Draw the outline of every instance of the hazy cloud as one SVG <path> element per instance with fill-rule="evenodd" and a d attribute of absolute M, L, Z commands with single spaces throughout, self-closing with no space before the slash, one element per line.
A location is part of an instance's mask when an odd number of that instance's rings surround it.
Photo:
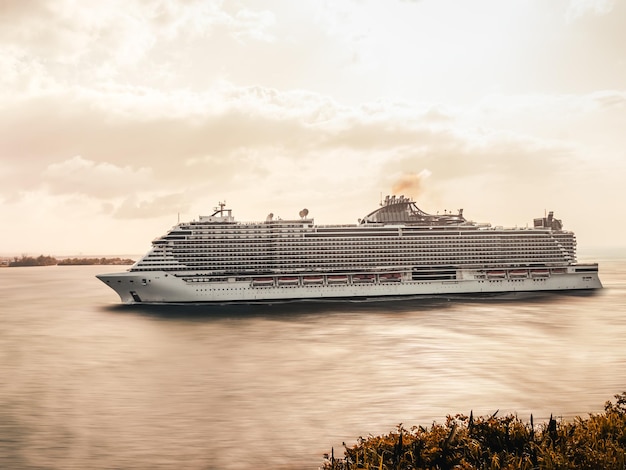
<path fill-rule="evenodd" d="M 107 162 L 98 163 L 84 159 L 80 156 L 76 156 L 71 159 L 49 165 L 43 172 L 43 180 L 46 187 L 52 194 L 74 193 L 101 198 L 112 198 L 145 188 L 149 185 L 152 175 L 150 170 L 146 168 L 140 168 L 136 170 L 128 166 L 122 168 Z"/>
<path fill-rule="evenodd" d="M 314 172 L 313 162 L 323 164 L 325 154 L 334 155 L 362 168 L 365 162 L 377 173 L 375 168 L 396 167 L 390 174 L 431 169 L 439 179 L 453 179 L 480 173 L 541 177 L 575 157 L 571 145 L 559 141 L 528 137 L 523 133 L 476 127 L 462 114 L 431 107 L 418 108 L 399 103 L 377 102 L 356 107 L 342 106 L 321 95 L 297 92 L 284 92 L 258 87 L 230 87 L 217 94 L 173 95 L 168 99 L 149 90 L 137 94 L 101 93 L 80 95 L 56 94 L 14 103 L 14 111 L 0 118 L 0 151 L 8 165 L 29 175 L 28 185 L 24 187 L 25 178 L 15 178 L 15 172 L 0 175 L 4 179 L 0 193 L 45 186 L 54 194 L 79 192 L 94 198 L 107 199 L 137 191 L 158 191 L 164 188 L 176 192 L 183 186 L 191 190 L 209 185 L 233 189 L 268 178 L 290 161 L 298 162 Z M 591 94 L 588 99 L 520 98 L 509 97 L 485 103 L 482 109 L 494 115 L 494 122 L 501 120 L 503 112 L 520 115 L 542 113 L 542 107 L 558 107 L 557 116 L 574 109 L 582 113 L 617 105 L 623 97 L 620 93 Z M 153 213 L 138 202 L 126 202 L 119 214 L 132 214 L 131 208 L 142 207 L 144 215 Z M 33 171 L 35 165 L 45 165 L 45 171 L 39 174 Z"/>
<path fill-rule="evenodd" d="M 588 14 L 599 15 L 605 15 L 611 12 L 615 4 L 615 0 L 570 0 L 566 14 L 569 21 Z"/>
<path fill-rule="evenodd" d="M 189 207 L 189 203 L 182 193 L 175 193 L 163 195 L 148 199 L 142 199 L 135 195 L 125 198 L 119 206 L 113 212 L 114 217 L 120 219 L 143 219 L 157 217 L 162 217 L 163 215 L 188 211 Z"/>
<path fill-rule="evenodd" d="M 626 92 L 610 91 L 605 91 L 601 92 L 597 92 L 592 95 L 593 99 L 602 107 L 607 108 L 611 108 L 615 107 L 624 108 L 626 105 Z"/>
<path fill-rule="evenodd" d="M 389 192 L 403 175 L 419 175 L 419 196 L 429 208 L 461 199 L 469 206 L 490 208 L 495 216 L 512 217 L 518 213 L 500 206 L 507 199 L 534 206 L 557 202 L 582 220 L 598 199 L 619 199 L 624 193 L 620 175 L 625 172 L 626 68 L 622 44 L 626 43 L 626 3 L 597 0 L 557 2 L 437 2 L 273 1 L 262 5 L 245 1 L 116 0 L 89 5 L 75 0 L 2 1 L 0 23 L 0 216 L 22 218 L 23 232 L 71 213 L 83 231 L 114 227 L 122 240 L 151 238 L 135 231 L 179 212 L 202 212 L 222 197 L 230 200 L 241 218 L 263 218 L 269 212 L 294 215 L 305 205 L 324 222 L 345 222 L 370 211 L 380 192 Z M 24 241 L 17 231 L 6 236 L 16 247 Z"/>
<path fill-rule="evenodd" d="M 195 42 L 211 41 L 214 36 L 229 38 L 234 41 L 272 41 L 270 30 L 274 22 L 274 13 L 241 7 L 228 12 L 220 2 L 159 0 L 152 2 L 112 0 L 87 6 L 75 0 L 43 1 L 4 1 L 0 10 L 0 52 L 4 59 L 0 61 L 0 83 L 18 84 L 24 80 L 33 81 L 33 70 L 39 70 L 37 81 L 41 81 L 41 76 L 47 75 L 50 80 L 47 87 L 85 83 L 111 83 L 123 74 L 138 81 L 167 85 L 179 75 L 176 64 L 186 64 L 179 54 L 168 52 L 170 47 L 175 51 L 185 50 L 189 52 L 195 50 Z M 198 59 L 213 60 L 205 56 Z"/>

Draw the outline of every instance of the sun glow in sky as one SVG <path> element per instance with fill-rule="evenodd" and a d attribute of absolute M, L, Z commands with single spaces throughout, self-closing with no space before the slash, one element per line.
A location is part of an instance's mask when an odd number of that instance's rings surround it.
<path fill-rule="evenodd" d="M 401 186 L 427 212 L 462 209 L 467 219 L 506 226 L 524 226 L 550 209 L 577 235 L 580 247 L 623 246 L 626 222 L 621 205 L 626 198 L 626 0 L 593 0 L 413 0 L 240 0 L 132 0 L 99 2 L 3 0 L 0 7 L 0 254 L 142 254 L 153 240 L 177 222 L 209 214 L 224 199 L 238 220 L 263 220 L 271 212 L 283 218 L 295 218 L 304 206 L 318 223 L 352 223 L 377 207 L 380 197 Z"/>

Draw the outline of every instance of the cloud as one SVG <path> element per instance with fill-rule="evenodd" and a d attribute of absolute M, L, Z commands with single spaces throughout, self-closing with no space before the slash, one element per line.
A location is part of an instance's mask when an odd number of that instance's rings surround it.
<path fill-rule="evenodd" d="M 162 217 L 168 214 L 173 214 L 188 211 L 190 206 L 183 193 L 174 193 L 159 196 L 148 199 L 141 199 L 135 195 L 125 198 L 119 206 L 113 211 L 113 217 L 120 219 L 144 219 L 158 217 Z"/>
<path fill-rule="evenodd" d="M 527 116 L 532 123 L 547 117 L 550 107 L 557 108 L 555 119 L 566 113 L 596 113 L 606 108 L 620 111 L 621 92 L 594 93 L 585 97 L 503 97 L 484 102 L 473 114 L 439 106 L 377 101 L 356 106 L 345 106 L 323 95 L 299 91 L 284 92 L 264 87 L 238 87 L 225 84 L 205 93 L 165 93 L 147 88 L 117 88 L 57 93 L 4 101 L 11 112 L 0 115 L 0 152 L 6 165 L 0 175 L 0 193 L 8 197 L 18 192 L 46 187 L 51 194 L 78 193 L 101 200 L 104 208 L 118 207 L 121 198 L 127 198 L 115 213 L 119 216 L 154 214 L 152 201 L 163 194 L 186 194 L 190 201 L 207 193 L 245 191 L 251 184 L 284 187 L 287 178 L 301 188 L 313 181 L 323 185 L 349 177 L 369 179 L 371 184 L 388 190 L 399 175 L 428 168 L 439 181 L 489 174 L 499 178 L 521 176 L 537 180 L 580 159 L 575 143 L 539 137 L 521 127 L 517 132 L 499 125 L 511 116 Z M 489 122 L 486 128 L 475 124 Z"/>
<path fill-rule="evenodd" d="M 570 22 L 586 15 L 599 15 L 599 16 L 608 14 L 612 11 L 615 4 L 615 0 L 570 0 L 566 13 L 566 17 Z"/>
<path fill-rule="evenodd" d="M 152 2 L 114 0 L 86 6 L 75 0 L 44 0 L 39 2 L 4 1 L 0 14 L 0 84 L 16 86 L 25 80 L 33 81 L 32 70 L 39 70 L 38 74 L 54 77 L 54 85 L 111 82 L 125 76 L 127 80 L 170 85 L 179 75 L 180 67 L 188 64 L 185 58 L 194 57 L 197 51 L 202 62 L 206 61 L 208 52 L 225 46 L 224 42 L 272 42 L 271 30 L 275 22 L 273 12 L 242 7 L 232 8 L 231 12 L 220 2 L 159 0 Z M 179 54 L 185 49 L 186 55 Z"/>
<path fill-rule="evenodd" d="M 614 149 L 594 148 L 600 142 L 611 142 L 620 132 L 626 94 L 618 88 L 606 87 L 580 93 L 494 93 L 472 105 L 384 97 L 382 81 L 389 90 L 403 77 L 402 95 L 424 87 L 423 78 L 440 74 L 432 65 L 436 48 L 420 49 L 411 15 L 435 14 L 438 10 L 424 2 L 403 5 L 392 49 L 385 38 L 394 16 L 373 4 L 355 12 L 353 2 L 323 8 L 316 17 L 312 5 L 264 10 L 243 3 L 190 1 L 113 2 L 86 9 L 73 0 L 55 2 L 9 3 L 0 18 L 0 158 L 0 197 L 9 202 L 36 191 L 66 197 L 79 193 L 116 218 L 149 217 L 178 205 L 193 210 L 217 194 L 247 201 L 261 194 L 272 202 L 285 200 L 296 192 L 318 200 L 338 189 L 355 197 L 392 188 L 399 175 L 429 170 L 433 174 L 422 186 L 422 195 L 458 181 L 548 181 L 550 174 L 565 174 L 600 153 L 616 158 Z M 590 2 L 570 5 L 586 15 L 603 21 L 613 17 L 619 8 Z M 349 51 L 358 52 L 367 62 L 366 68 L 340 66 Z M 443 45 L 458 50 L 458 36 L 449 36 Z M 343 93 L 324 93 L 336 83 L 344 83 Z M 471 63 L 469 56 L 464 63 L 469 74 L 483 62 Z M 295 18 L 304 20 L 302 29 L 286 21 Z M 374 13 L 380 14 L 381 22 L 370 23 Z M 588 25 L 578 20 L 571 31 Z M 493 42 L 489 33 L 479 40 Z M 454 76 L 454 69 L 446 70 L 445 77 Z M 453 31 L 455 22 L 443 26 Z M 411 44 L 409 60 L 405 44 Z"/>
<path fill-rule="evenodd" d="M 440 2 L 401 1 L 384 4 L 346 0 L 321 4 L 315 1 L 257 3 L 249 1 L 116 0 L 87 5 L 76 0 L 2 1 L 0 24 L 0 210 L 38 228 L 47 216 L 52 224 L 70 208 L 77 225 L 89 214 L 89 226 L 115 226 L 124 244 L 138 227 L 159 226 L 163 212 L 201 211 L 226 197 L 244 218 L 263 219 L 268 212 L 295 216 L 302 207 L 337 222 L 369 211 L 381 192 L 388 192 L 402 175 L 431 171 L 429 178 L 420 178 L 420 198 L 435 207 L 462 196 L 471 207 L 495 207 L 507 198 L 541 205 L 560 196 L 565 206 L 578 197 L 588 211 L 597 192 L 609 199 L 622 187 L 618 172 L 623 171 L 626 98 L 623 50 L 626 3 L 600 0 L 528 3 L 479 2 L 470 6 L 444 0 Z M 582 199 L 582 185 L 593 189 Z"/>
<path fill-rule="evenodd" d="M 98 163 L 85 159 L 79 155 L 72 158 L 58 163 L 51 163 L 43 172 L 43 180 L 50 194 L 60 194 L 75 193 L 103 199 L 113 198 L 148 187 L 152 178 L 151 170 L 144 168 L 134 169 L 130 166 L 122 167 L 106 162 Z"/>
<path fill-rule="evenodd" d="M 242 40 L 250 39 L 254 40 L 272 42 L 274 41 L 274 37 L 268 32 L 275 23 L 275 15 L 268 11 L 257 12 L 250 10 L 244 9 L 237 12 L 233 18 L 234 30 L 234 36 Z"/>
<path fill-rule="evenodd" d="M 205 178 L 208 174 L 199 174 L 198 162 L 206 162 L 211 166 L 225 166 L 228 161 L 235 167 L 241 150 L 247 148 L 306 147 L 310 131 L 300 117 L 292 116 L 292 110 L 280 104 L 246 103 L 240 100 L 230 104 L 222 103 L 218 113 L 211 104 L 201 110 L 184 108 L 176 95 L 171 96 L 159 111 L 155 113 L 151 97 L 119 95 L 115 93 L 80 96 L 65 93 L 23 100 L 4 104 L 10 111 L 0 115 L 0 153 L 8 166 L 21 169 L 32 178 L 38 179 L 36 168 L 53 166 L 46 175 L 60 181 L 66 169 L 80 173 L 127 167 L 130 161 L 135 169 L 142 168 L 142 173 L 131 175 L 145 181 L 149 168 L 153 179 L 164 182 L 168 180 Z M 17 181 L 5 181 L 0 192 L 16 190 Z M 58 162 L 64 162 L 71 158 L 75 160 L 60 167 Z M 81 155 L 81 161 L 70 155 Z M 198 96 L 200 100 L 213 98 Z M 106 102 L 109 108 L 100 105 Z"/>
<path fill-rule="evenodd" d="M 601 92 L 596 92 L 591 95 L 592 99 L 597 103 L 603 108 L 622 108 L 626 107 L 626 91 L 621 92 L 617 91 L 599 91 Z"/>

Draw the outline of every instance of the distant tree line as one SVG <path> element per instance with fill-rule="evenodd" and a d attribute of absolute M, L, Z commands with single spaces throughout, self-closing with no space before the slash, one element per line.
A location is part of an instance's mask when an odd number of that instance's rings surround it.
<path fill-rule="evenodd" d="M 106 258 L 71 258 L 60 260 L 57 265 L 127 265 L 134 264 L 135 261 L 131 259 L 113 258 Z"/>
<path fill-rule="evenodd" d="M 9 267 L 38 266 L 63 265 L 129 265 L 134 263 L 133 259 L 113 258 L 70 258 L 59 260 L 51 256 L 47 256 L 41 255 L 37 257 L 32 257 L 23 255 L 21 258 L 15 257 L 14 260 L 9 262 Z"/>
<path fill-rule="evenodd" d="M 43 266 L 55 265 L 59 262 L 55 257 L 41 255 L 36 258 L 28 256 L 23 256 L 20 258 L 15 257 L 14 260 L 9 262 L 9 267 L 35 266 Z"/>

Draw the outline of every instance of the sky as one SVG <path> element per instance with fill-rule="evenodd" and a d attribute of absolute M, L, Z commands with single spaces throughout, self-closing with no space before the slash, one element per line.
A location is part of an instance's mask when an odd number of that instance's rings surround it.
<path fill-rule="evenodd" d="M 283 219 L 296 218 L 304 207 L 318 224 L 352 223 L 377 208 L 382 196 L 398 192 L 413 198 L 424 212 L 464 209 L 465 218 L 498 226 L 525 226 L 551 209 L 577 237 L 579 248 L 626 246 L 626 219 L 621 205 L 626 199 L 626 0 L 192 0 L 0 0 L 0 254 L 101 255 L 145 253 L 153 240 L 177 223 L 209 214 L 223 200 L 239 221 L 261 221 L 270 212 Z"/>

